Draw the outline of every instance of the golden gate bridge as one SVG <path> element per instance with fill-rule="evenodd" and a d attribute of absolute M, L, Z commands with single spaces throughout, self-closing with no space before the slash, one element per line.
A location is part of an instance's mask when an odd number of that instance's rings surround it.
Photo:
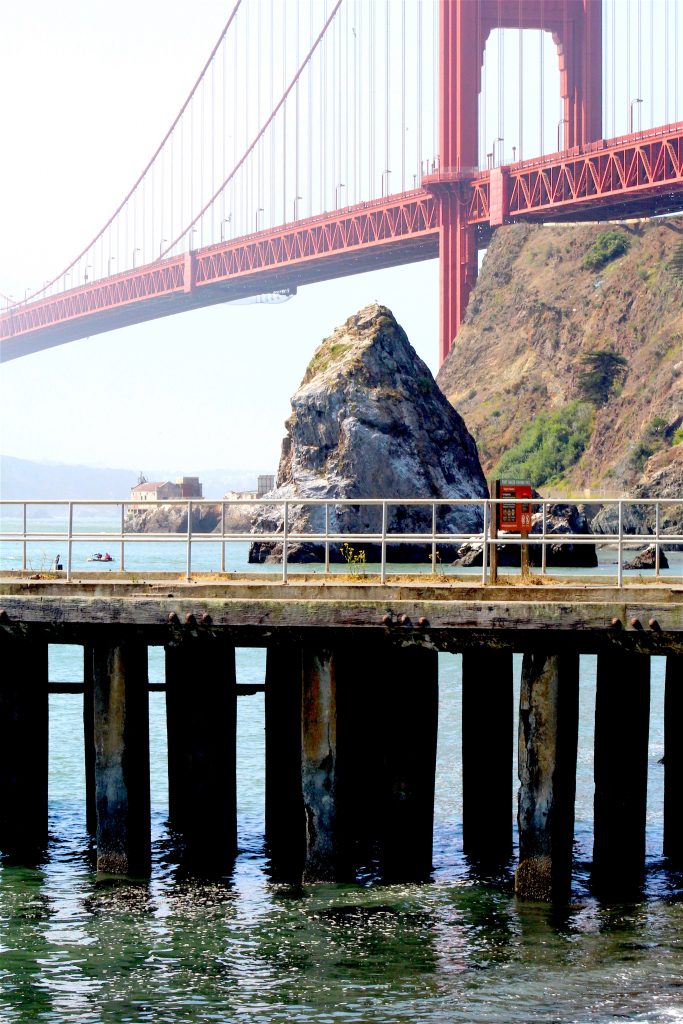
<path fill-rule="evenodd" d="M 303 284 L 439 257 L 440 264 L 440 360 L 444 359 L 456 337 L 477 272 L 477 255 L 497 226 L 518 220 L 569 221 L 651 216 L 683 209 L 683 77 L 678 65 L 683 22 L 680 0 L 275 0 L 236 0 L 219 38 L 180 111 L 135 182 L 104 225 L 66 266 L 18 303 L 7 298 L 0 314 L 0 359 L 7 360 L 76 339 L 196 308 L 271 293 L 287 296 Z"/>

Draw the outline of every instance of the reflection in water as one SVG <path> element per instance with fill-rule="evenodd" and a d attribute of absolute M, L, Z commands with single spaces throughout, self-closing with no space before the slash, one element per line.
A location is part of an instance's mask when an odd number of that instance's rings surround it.
<path fill-rule="evenodd" d="M 81 706 L 76 696 L 51 701 L 50 849 L 41 870 L 0 867 L 0 1023 L 5 1024 L 122 1024 L 248 1021 L 258 1024 L 562 1024 L 613 1024 L 618 1020 L 659 1024 L 683 1021 L 683 909 L 680 876 L 665 873 L 661 855 L 661 671 L 653 671 L 653 717 L 648 847 L 650 862 L 647 902 L 626 906 L 602 906 L 589 894 L 587 869 L 591 842 L 590 708 L 594 696 L 589 662 L 582 681 L 582 734 L 577 811 L 577 851 L 580 859 L 571 906 L 558 909 L 515 901 L 509 871 L 493 878 L 482 876 L 461 856 L 457 658 L 442 658 L 441 728 L 437 788 L 434 883 L 421 886 L 350 885 L 286 886 L 269 881 L 263 842 L 263 701 L 261 695 L 239 701 L 239 856 L 229 877 L 197 880 L 178 868 L 167 826 L 163 697 L 151 695 L 153 830 L 154 866 L 149 883 L 97 882 L 83 815 L 82 752 L 72 738 L 79 735 Z M 257 682 L 263 668 L 259 652 L 241 663 L 240 678 Z"/>

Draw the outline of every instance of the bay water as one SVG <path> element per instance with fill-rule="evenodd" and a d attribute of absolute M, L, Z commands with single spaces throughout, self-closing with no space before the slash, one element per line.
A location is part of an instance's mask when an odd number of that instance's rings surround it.
<path fill-rule="evenodd" d="M 588 1024 L 683 1022 L 683 878 L 669 870 L 661 856 L 663 781 L 663 659 L 653 658 L 647 833 L 647 883 L 641 902 L 626 905 L 600 904 L 589 891 L 592 836 L 592 750 L 596 658 L 582 657 L 574 880 L 570 905 L 559 908 L 517 902 L 512 891 L 512 862 L 494 878 L 482 878 L 461 853 L 460 657 L 440 654 L 440 714 L 432 881 L 421 885 L 384 885 L 367 876 L 355 884 L 291 886 L 272 882 L 264 846 L 264 710 L 262 693 L 238 699 L 238 858 L 224 879 L 207 881 L 180 873 L 168 829 L 164 694 L 150 693 L 153 866 L 149 881 L 98 881 L 93 870 L 93 849 L 85 829 L 81 696 L 50 696 L 49 846 L 43 864 L 30 868 L 0 864 L 0 1023 L 50 1022 L 126 1024 L 240 1021 L 315 1024 L 491 1024 L 521 1022 Z M 50 646 L 50 679 L 82 679 L 82 651 L 74 646 Z M 127 568 L 142 570 L 167 566 L 173 544 L 126 548 Z M 262 682 L 266 655 L 259 649 L 237 650 L 238 681 Z M 246 544 L 230 548 L 228 568 L 246 571 Z M 150 680 L 163 680 L 163 651 L 150 650 Z M 0 552 L 0 568 L 17 567 L 18 546 L 5 544 Z M 202 548 L 197 557 L 216 568 L 216 545 Z M 604 571 L 613 571 L 613 553 L 602 556 Z M 672 571 L 681 574 L 680 553 L 672 557 Z M 176 569 L 184 568 L 184 548 L 179 544 Z M 74 552 L 84 563 L 92 544 Z M 514 659 L 518 687 L 521 658 Z"/>

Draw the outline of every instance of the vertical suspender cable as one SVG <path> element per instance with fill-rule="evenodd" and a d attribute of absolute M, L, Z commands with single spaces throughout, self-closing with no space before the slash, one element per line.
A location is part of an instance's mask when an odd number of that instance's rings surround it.
<path fill-rule="evenodd" d="M 664 71 L 665 89 L 664 93 L 665 109 L 665 123 L 669 125 L 669 82 L 670 78 L 669 71 L 669 14 L 670 5 L 667 1 L 664 6 L 665 19 L 664 44 Z"/>
<path fill-rule="evenodd" d="M 369 198 L 375 198 L 374 165 L 375 108 L 376 97 L 375 92 L 374 40 L 375 16 L 375 6 L 372 2 L 369 9 L 370 28 L 369 33 L 369 64 L 370 68 L 369 111 L 369 130 L 368 134 L 369 152 Z"/>
<path fill-rule="evenodd" d="M 616 0 L 612 0 L 612 30 L 611 34 L 612 48 L 612 131 L 611 133 L 612 137 L 616 137 Z"/>
<path fill-rule="evenodd" d="M 385 192 L 389 195 L 390 145 L 390 60 L 389 56 L 390 48 L 390 11 L 389 0 L 386 0 L 385 5 L 385 148 L 385 155 L 383 171 L 386 179 Z"/>
<path fill-rule="evenodd" d="M 650 128 L 654 127 L 655 123 L 654 110 L 654 1 L 650 0 Z"/>
<path fill-rule="evenodd" d="M 423 117 L 422 98 L 422 49 L 423 45 L 422 40 L 422 5 L 421 0 L 418 0 L 417 9 L 417 63 L 416 67 L 417 115 L 416 138 L 416 161 L 418 177 L 417 182 L 421 186 L 422 172 L 422 121 Z"/>
<path fill-rule="evenodd" d="M 520 162 L 523 158 L 523 129 L 524 125 L 523 108 L 523 73 L 524 55 L 523 51 L 524 43 L 524 38 L 522 14 L 522 4 L 523 0 L 519 0 L 519 16 L 518 39 L 519 50 L 518 59 L 519 63 L 518 74 L 518 116 L 519 152 L 518 154 Z"/>
<path fill-rule="evenodd" d="M 643 97 L 642 88 L 642 0 L 637 0 L 637 97 L 641 99 L 641 103 L 638 104 L 638 131 L 642 130 L 642 101 Z"/>

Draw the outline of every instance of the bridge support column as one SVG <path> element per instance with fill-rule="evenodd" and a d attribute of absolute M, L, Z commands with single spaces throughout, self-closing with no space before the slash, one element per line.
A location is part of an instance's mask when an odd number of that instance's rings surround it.
<path fill-rule="evenodd" d="M 383 877 L 389 881 L 415 881 L 429 878 L 432 868 L 435 769 L 438 717 L 438 653 L 419 646 L 392 646 L 386 653 L 383 682 L 382 733 L 384 756 L 384 805 L 381 861 Z"/>
<path fill-rule="evenodd" d="M 594 887 L 602 895 L 624 899 L 639 893 L 644 879 L 648 741 L 649 734 L 650 678 L 650 655 L 613 650 L 598 655 L 595 730 L 594 861 L 593 866 Z"/>
<path fill-rule="evenodd" d="M 97 825 L 95 770 L 94 706 L 94 657 L 92 645 L 85 645 L 83 651 L 83 676 L 84 682 L 83 701 L 84 768 L 86 803 L 86 829 L 90 835 L 96 835 Z"/>
<path fill-rule="evenodd" d="M 180 834 L 183 845 L 183 859 L 188 866 L 223 871 L 235 857 L 237 846 L 236 819 L 236 700 L 235 647 L 215 635 L 184 637 L 166 648 L 166 689 L 169 791 L 169 817 L 172 825 Z"/>
<path fill-rule="evenodd" d="M 273 645 L 267 652 L 265 687 L 265 812 L 266 836 L 274 875 L 289 878 L 301 878 L 306 850 L 304 806 L 302 792 L 302 694 L 303 664 L 301 647 Z"/>
<path fill-rule="evenodd" d="M 524 654 L 520 695 L 519 744 L 519 773 L 520 784 L 518 810 L 519 836 L 519 863 L 515 877 L 515 893 L 525 899 L 563 901 L 570 895 L 571 878 L 578 726 L 579 654 L 551 655 L 539 652 Z"/>
<path fill-rule="evenodd" d="M 476 281 L 478 269 L 478 259 L 476 229 L 467 224 L 456 194 L 448 192 L 440 197 L 441 209 L 441 223 L 439 239 L 440 309 L 440 365 L 444 362 L 458 332 L 466 311 L 471 291 Z"/>
<path fill-rule="evenodd" d="M 463 784 L 463 850 L 471 860 L 492 864 L 504 863 L 510 856 L 512 851 L 512 772 L 513 750 L 513 656 L 511 651 L 484 648 L 462 652 L 462 762 Z"/>
<path fill-rule="evenodd" d="M 94 720 L 97 821 L 97 871 L 103 873 L 125 875 L 145 875 L 150 868 L 150 802 L 147 647 L 136 640 L 125 640 L 112 645 L 97 643 L 94 647 Z"/>
<path fill-rule="evenodd" d="M 683 719 L 683 655 L 669 653 L 667 657 L 666 666 L 664 728 L 665 769 L 664 806 L 664 853 L 675 865 L 683 864 L 683 749 L 680 738 L 681 726 Z"/>
<path fill-rule="evenodd" d="M 0 849 L 17 861 L 32 862 L 44 850 L 47 840 L 48 748 L 48 668 L 47 643 L 41 639 L 17 637 L 0 628 Z"/>

